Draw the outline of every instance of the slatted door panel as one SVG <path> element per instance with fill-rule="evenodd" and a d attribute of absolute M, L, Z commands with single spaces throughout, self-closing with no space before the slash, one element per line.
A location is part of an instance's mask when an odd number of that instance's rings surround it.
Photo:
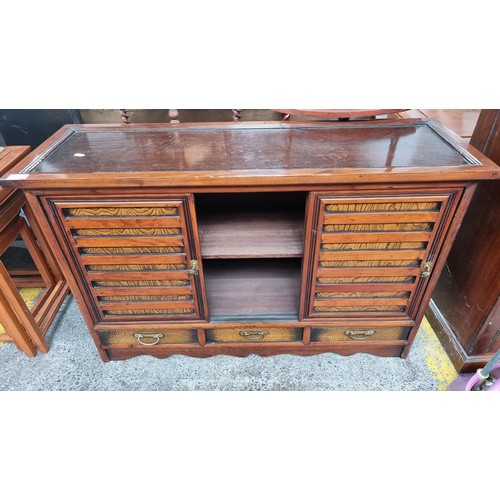
<path fill-rule="evenodd" d="M 193 261 L 199 262 L 195 246 L 196 236 L 193 224 L 194 215 L 189 197 L 160 201 L 56 202 L 55 207 L 76 261 L 86 282 L 86 286 L 101 320 L 177 319 L 203 319 L 203 291 L 201 269 L 193 273 L 192 267 Z"/>
<path fill-rule="evenodd" d="M 314 195 L 313 204 L 316 216 L 310 234 L 316 235 L 312 242 L 314 256 L 309 265 L 310 294 L 305 309 L 305 317 L 372 316 L 409 318 L 422 291 L 423 283 L 428 276 L 437 250 L 434 243 L 446 225 L 451 204 L 455 196 L 450 194 L 431 196 L 387 196 L 331 197 L 324 195 Z"/>

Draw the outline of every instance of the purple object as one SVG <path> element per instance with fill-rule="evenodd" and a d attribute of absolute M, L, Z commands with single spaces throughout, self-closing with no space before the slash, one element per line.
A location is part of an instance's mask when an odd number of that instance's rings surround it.
<path fill-rule="evenodd" d="M 500 391 L 500 363 L 497 362 L 500 360 L 500 352 L 499 350 L 486 365 L 485 367 L 472 374 L 467 374 L 461 375 L 448 385 L 447 391 Z"/>

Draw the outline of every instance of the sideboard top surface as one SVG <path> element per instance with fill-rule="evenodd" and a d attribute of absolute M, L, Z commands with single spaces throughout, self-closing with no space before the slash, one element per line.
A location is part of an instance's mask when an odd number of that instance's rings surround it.
<path fill-rule="evenodd" d="M 400 182 L 416 180 L 472 180 L 498 177 L 499 168 L 459 138 L 448 134 L 431 121 L 389 120 L 376 122 L 330 123 L 287 123 L 265 122 L 243 123 L 116 125 L 111 126 L 69 125 L 62 128 L 26 159 L 21 173 L 1 180 L 1 184 L 17 187 L 63 187 L 72 183 L 84 187 L 196 185 L 265 184 L 311 184 L 325 182 Z"/>

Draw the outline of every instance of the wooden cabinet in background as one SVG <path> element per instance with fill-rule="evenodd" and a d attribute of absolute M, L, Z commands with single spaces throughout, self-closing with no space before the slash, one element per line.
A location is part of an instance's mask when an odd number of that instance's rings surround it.
<path fill-rule="evenodd" d="M 500 184 L 492 181 L 481 181 L 478 186 L 449 255 L 443 272 L 438 282 L 427 313 L 427 317 L 458 370 L 463 372 L 472 371 L 484 366 L 500 347 Z M 496 163 L 500 163 L 500 110 L 482 110 L 471 138 L 470 143 Z"/>
<path fill-rule="evenodd" d="M 195 356 L 293 353 L 303 355 L 331 352 L 350 354 L 362 352 L 386 356 L 407 356 L 456 233 L 478 180 L 498 178 L 499 167 L 461 140 L 448 135 L 430 120 L 392 119 L 346 123 L 316 123 L 164 124 L 108 126 L 66 126 L 24 161 L 22 173 L 2 179 L 1 185 L 21 188 L 51 242 L 103 360 L 124 359 L 147 353 L 160 358 L 176 353 Z"/>

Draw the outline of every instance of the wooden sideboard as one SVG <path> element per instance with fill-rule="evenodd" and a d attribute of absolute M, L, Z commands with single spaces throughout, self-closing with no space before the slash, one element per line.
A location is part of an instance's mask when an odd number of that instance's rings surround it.
<path fill-rule="evenodd" d="M 196 356 L 294 353 L 303 355 L 330 352 L 349 354 L 362 352 L 385 356 L 407 356 L 456 233 L 478 180 L 498 178 L 500 168 L 464 141 L 429 120 L 397 119 L 345 123 L 289 122 L 120 125 L 73 125 L 64 127 L 24 160 L 22 172 L 0 179 L 0 185 L 23 189 L 37 220 L 47 234 L 103 360 L 119 360 L 142 354 L 164 357 L 177 353 Z"/>

